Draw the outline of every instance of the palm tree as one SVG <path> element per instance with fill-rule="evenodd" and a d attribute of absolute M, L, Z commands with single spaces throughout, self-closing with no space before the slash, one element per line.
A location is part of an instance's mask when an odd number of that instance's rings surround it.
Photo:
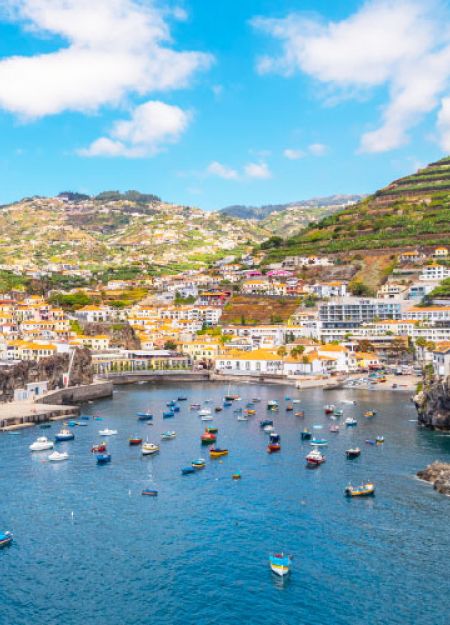
<path fill-rule="evenodd" d="M 294 347 L 293 347 L 290 353 L 291 356 L 295 359 L 296 359 L 305 352 L 305 347 L 301 345 L 299 345 Z"/>
<path fill-rule="evenodd" d="M 286 347 L 282 346 L 278 348 L 277 353 L 280 357 L 285 357 L 287 355 L 287 351 Z"/>

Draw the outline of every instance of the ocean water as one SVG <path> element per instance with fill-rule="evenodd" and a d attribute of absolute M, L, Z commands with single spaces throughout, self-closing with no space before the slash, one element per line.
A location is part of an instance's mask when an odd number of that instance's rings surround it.
<path fill-rule="evenodd" d="M 14 436 L 0 434 L 0 529 L 14 530 L 14 545 L 0 551 L 0 625 L 149 625 L 299 625 L 366 625 L 449 625 L 450 599 L 448 584 L 450 545 L 450 501 L 414 477 L 416 471 L 436 459 L 450 461 L 450 436 L 419 430 L 414 422 L 416 413 L 406 394 L 390 392 L 308 390 L 299 394 L 287 387 L 252 385 L 235 386 L 243 400 L 214 417 L 213 423 L 203 423 L 189 405 L 212 398 L 211 408 L 220 402 L 227 389 L 221 384 L 167 385 L 160 387 L 148 384 L 120 388 L 112 398 L 83 406 L 82 413 L 103 416 L 103 421 L 90 420 L 87 427 L 75 429 L 75 441 L 57 445 L 71 454 L 67 463 L 46 463 L 47 452 L 31 454 L 27 446 L 39 435 L 54 435 L 60 424 L 44 431 L 33 428 Z M 218 444 L 231 450 L 221 461 L 208 459 L 204 471 L 182 477 L 180 469 L 198 456 L 209 457 L 199 438 L 205 425 L 219 426 Z M 306 469 L 304 458 L 310 447 L 299 439 L 301 429 L 323 424 L 315 433 L 328 439 L 327 462 L 317 469 Z M 357 428 L 342 428 L 339 434 L 328 433 L 330 421 L 323 413 L 324 404 L 354 398 L 359 405 L 343 405 L 345 415 L 360 418 Z M 259 428 L 259 420 L 266 417 L 266 400 L 279 399 L 281 411 L 272 418 L 281 437 L 282 452 L 270 455 L 266 453 L 267 436 Z M 128 436 L 139 435 L 159 443 L 162 431 L 176 429 L 177 438 L 162 442 L 159 456 L 142 457 L 138 448 L 128 446 Z M 112 464 L 98 467 L 89 447 L 103 438 L 97 432 L 105 426 L 118 429 L 118 435 L 108 439 Z M 274 577 L 268 566 L 268 554 L 282 550 L 294 555 L 292 573 L 287 581 Z M 375 498 L 347 500 L 342 493 L 347 483 L 373 479 L 377 488 Z M 256 396 L 261 397 L 256 416 L 245 422 L 238 422 L 232 410 Z M 166 401 L 185 394 L 188 398 L 174 419 L 161 419 Z M 285 396 L 301 397 L 304 420 L 284 410 Z M 150 408 L 155 415 L 153 427 L 137 421 L 136 412 Z M 363 448 L 360 459 L 346 460 L 344 450 L 356 444 Z M 363 441 L 383 433 L 385 445 L 369 446 Z M 158 498 L 141 497 L 142 488 L 158 488 Z M 373 407 L 379 412 L 374 419 L 363 419 L 363 411 Z M 231 474 L 239 469 L 242 480 L 233 482 Z"/>

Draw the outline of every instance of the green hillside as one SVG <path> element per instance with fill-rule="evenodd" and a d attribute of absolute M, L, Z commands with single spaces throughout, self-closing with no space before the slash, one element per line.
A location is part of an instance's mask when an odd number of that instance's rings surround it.
<path fill-rule="evenodd" d="M 268 260 L 277 260 L 289 255 L 345 252 L 355 250 L 383 250 L 388 248 L 411 247 L 422 245 L 449 244 L 450 236 L 450 157 L 447 157 L 409 176 L 397 180 L 357 204 L 323 219 L 318 224 L 311 224 L 295 236 L 288 238 L 281 242 L 277 239 L 264 243 L 263 247 L 270 250 Z"/>

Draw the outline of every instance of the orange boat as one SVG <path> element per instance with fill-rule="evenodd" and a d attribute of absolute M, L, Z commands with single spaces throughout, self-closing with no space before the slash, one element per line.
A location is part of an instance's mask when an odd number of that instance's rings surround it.
<path fill-rule="evenodd" d="M 206 429 L 205 431 L 201 436 L 201 443 L 204 444 L 210 444 L 215 442 L 217 438 L 216 434 L 209 432 Z"/>
<path fill-rule="evenodd" d="M 277 452 L 281 450 L 281 445 L 278 443 L 270 443 L 267 448 L 268 453 L 272 453 Z"/>

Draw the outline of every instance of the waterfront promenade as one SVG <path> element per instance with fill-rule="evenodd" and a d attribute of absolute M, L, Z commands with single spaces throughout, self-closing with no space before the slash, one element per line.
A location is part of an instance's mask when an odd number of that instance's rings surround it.
<path fill-rule="evenodd" d="M 35 424 L 51 420 L 63 419 L 72 416 L 77 416 L 80 409 L 76 406 L 64 406 L 53 404 L 39 404 L 32 401 L 18 401 L 8 403 L 0 404 L 0 430 L 4 431 L 9 430 L 30 427 Z"/>

